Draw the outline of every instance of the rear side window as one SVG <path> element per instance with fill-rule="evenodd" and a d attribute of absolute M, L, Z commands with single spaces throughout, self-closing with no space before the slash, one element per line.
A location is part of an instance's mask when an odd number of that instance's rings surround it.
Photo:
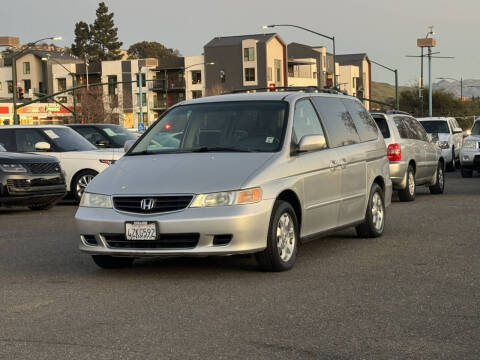
<path fill-rule="evenodd" d="M 418 140 L 424 141 L 428 141 L 426 133 L 423 127 L 422 126 L 416 119 L 412 118 L 405 117 L 404 120 L 407 125 L 409 130 L 412 134 L 412 138 Z"/>
<path fill-rule="evenodd" d="M 340 99 L 335 97 L 314 96 L 312 99 L 321 116 L 322 121 L 325 127 L 330 147 L 334 148 L 337 147 L 350 145 L 359 143 L 360 139 L 351 116 Z"/>
<path fill-rule="evenodd" d="M 400 137 L 404 139 L 413 138 L 413 133 L 411 134 L 402 118 L 403 117 L 395 117 L 394 120 L 394 122 L 396 126 L 399 133 Z"/>
<path fill-rule="evenodd" d="M 374 119 L 382 134 L 384 138 L 389 138 L 391 137 L 390 132 L 387 121 L 384 117 L 376 116 Z"/>
<path fill-rule="evenodd" d="M 0 145 L 1 145 L 8 151 L 15 152 L 15 145 L 11 130 L 10 129 L 6 129 L 4 130 L 0 130 Z"/>
<path fill-rule="evenodd" d="M 356 100 L 352 99 L 342 99 L 342 101 L 351 116 L 357 130 L 360 140 L 364 142 L 378 139 L 378 131 L 376 123 L 368 112 L 360 102 Z"/>

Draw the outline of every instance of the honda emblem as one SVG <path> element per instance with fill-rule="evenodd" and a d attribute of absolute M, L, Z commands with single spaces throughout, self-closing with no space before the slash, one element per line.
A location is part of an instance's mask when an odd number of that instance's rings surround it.
<path fill-rule="evenodd" d="M 142 210 L 150 210 L 154 208 L 156 203 L 155 199 L 151 198 L 147 198 L 141 200 L 140 206 Z"/>

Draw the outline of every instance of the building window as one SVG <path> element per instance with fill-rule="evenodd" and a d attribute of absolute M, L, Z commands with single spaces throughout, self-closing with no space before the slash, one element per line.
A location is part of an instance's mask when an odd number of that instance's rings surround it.
<path fill-rule="evenodd" d="M 57 85 L 58 91 L 65 91 L 66 89 L 66 78 L 57 78 Z"/>
<path fill-rule="evenodd" d="M 146 93 L 142 93 L 142 106 L 147 106 L 147 102 Z M 139 92 L 138 94 L 137 92 L 137 104 L 141 103 L 140 102 Z"/>
<path fill-rule="evenodd" d="M 30 74 L 30 62 L 23 62 L 23 74 Z"/>
<path fill-rule="evenodd" d="M 267 81 L 270 81 L 268 82 L 272 81 L 272 69 L 271 67 L 267 67 Z"/>
<path fill-rule="evenodd" d="M 60 96 L 55 99 L 61 103 L 67 103 L 67 97 L 65 96 Z"/>
<path fill-rule="evenodd" d="M 253 61 L 255 60 L 254 49 L 255 48 L 251 47 L 249 48 L 244 48 L 244 61 Z"/>
<path fill-rule="evenodd" d="M 108 81 L 108 95 L 114 95 L 116 94 L 117 84 L 117 76 L 115 75 L 110 75 L 107 77 Z"/>
<path fill-rule="evenodd" d="M 196 90 L 194 91 L 192 91 L 192 99 L 194 99 L 201 98 L 202 96 L 202 91 Z"/>
<path fill-rule="evenodd" d="M 3 88 L 2 82 L 0 82 L 0 90 L 4 89 Z"/>
<path fill-rule="evenodd" d="M 7 83 L 8 93 L 11 94 L 13 93 L 13 82 L 11 81 L 7 81 Z"/>
<path fill-rule="evenodd" d="M 24 92 L 27 93 L 28 93 L 31 88 L 31 80 L 24 80 Z"/>
<path fill-rule="evenodd" d="M 142 87 L 145 87 L 146 85 L 146 74 L 142 74 Z M 139 85 L 139 74 L 136 74 L 136 82 L 138 88 Z"/>
<path fill-rule="evenodd" d="M 255 69 L 253 68 L 245 68 L 245 80 L 246 82 L 250 82 L 255 81 Z"/>
<path fill-rule="evenodd" d="M 193 71 L 191 71 L 192 80 L 192 84 L 201 84 L 201 71 L 197 70 Z"/>
<path fill-rule="evenodd" d="M 274 60 L 275 72 L 275 83 L 277 84 L 281 83 L 281 60 L 276 59 Z"/>
<path fill-rule="evenodd" d="M 317 72 L 313 72 L 313 79 L 316 79 L 317 77 Z"/>

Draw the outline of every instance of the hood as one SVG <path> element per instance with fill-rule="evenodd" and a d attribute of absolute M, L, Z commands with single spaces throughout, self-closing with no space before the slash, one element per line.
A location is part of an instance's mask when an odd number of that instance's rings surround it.
<path fill-rule="evenodd" d="M 271 153 L 184 153 L 179 154 L 144 155 L 128 156 L 123 158 L 94 178 L 88 187 L 88 191 L 110 195 L 118 194 L 133 195 L 173 194 L 190 193 L 195 194 L 240 189 L 248 177 L 275 155 Z"/>
<path fill-rule="evenodd" d="M 11 164 L 16 163 L 30 163 L 47 162 L 58 163 L 58 161 L 55 157 L 51 156 L 37 154 L 29 153 L 2 152 L 0 152 L 0 163 L 7 163 Z"/>
<path fill-rule="evenodd" d="M 89 159 L 93 160 L 100 159 L 113 160 L 117 160 L 124 155 L 124 149 L 101 149 L 103 150 L 79 151 L 73 151 L 65 152 L 61 153 L 62 159 Z"/>
<path fill-rule="evenodd" d="M 464 142 L 468 140 L 476 141 L 480 142 L 480 135 L 471 135 L 463 139 Z M 1 157 L 1 152 L 0 155 Z"/>

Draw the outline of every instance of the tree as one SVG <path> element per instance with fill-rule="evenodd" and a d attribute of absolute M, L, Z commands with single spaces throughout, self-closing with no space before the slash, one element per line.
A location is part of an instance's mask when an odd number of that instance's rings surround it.
<path fill-rule="evenodd" d="M 74 32 L 75 36 L 75 41 L 71 46 L 71 50 L 72 54 L 78 57 L 83 58 L 89 54 L 90 44 L 91 38 L 90 29 L 88 24 L 82 21 L 76 23 Z"/>
<path fill-rule="evenodd" d="M 160 59 L 167 56 L 179 56 L 180 54 L 177 49 L 168 48 L 158 42 L 154 41 L 142 41 L 134 44 L 129 47 L 128 52 L 129 59 L 154 58 Z"/>

